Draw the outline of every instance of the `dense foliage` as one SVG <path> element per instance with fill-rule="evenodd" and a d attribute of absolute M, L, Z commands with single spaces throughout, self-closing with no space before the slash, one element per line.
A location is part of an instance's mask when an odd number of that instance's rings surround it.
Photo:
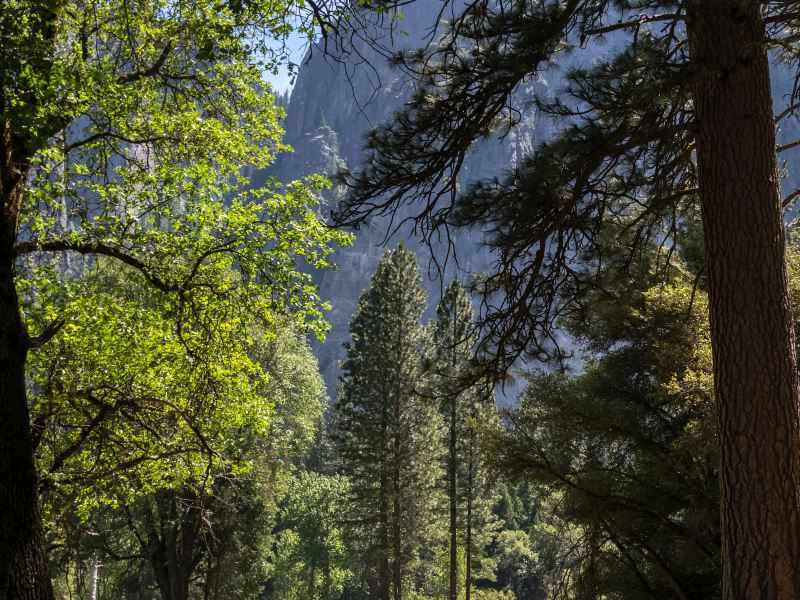
<path fill-rule="evenodd" d="M 10 0 L 0 10 L 0 370 L 0 429 L 0 598 L 51 599 L 33 451 L 43 439 L 42 450 L 51 452 L 45 483 L 74 483 L 90 470 L 109 472 L 139 466 L 138 481 L 119 493 L 153 492 L 158 482 L 144 470 L 154 455 L 178 457 L 162 472 L 180 482 L 202 469 L 196 455 L 223 451 L 202 441 L 236 388 L 243 387 L 241 412 L 227 414 L 227 421 L 264 422 L 265 405 L 251 394 L 261 374 L 245 357 L 249 327 L 270 335 L 290 323 L 300 332 L 324 333 L 323 308 L 308 270 L 329 267 L 326 258 L 332 246 L 348 238 L 323 226 L 313 209 L 321 179 L 247 190 L 245 174 L 267 166 L 281 149 L 281 115 L 263 75 L 281 59 L 280 42 L 293 28 L 292 15 L 300 16 L 300 30 L 310 34 L 315 18 L 305 2 L 194 2 L 95 0 Z M 36 417 L 46 421 L 56 412 L 64 427 L 47 434 L 48 422 L 36 423 L 32 440 L 25 382 L 27 353 L 58 336 L 68 365 L 48 376 L 44 364 L 34 365 L 30 384 L 52 397 L 36 403 Z M 98 256 L 129 268 L 123 275 L 141 289 L 104 290 L 89 272 Z M 163 449 L 168 434 L 177 436 L 176 447 Z M 164 363 L 164 379 L 155 366 Z M 67 409 L 55 405 L 69 398 Z"/>
<path fill-rule="evenodd" d="M 564 571 L 554 595 L 566 598 L 593 598 L 612 593 L 624 598 L 712 598 L 720 596 L 718 464 L 709 345 L 704 291 L 694 290 L 688 282 L 676 283 L 635 292 L 632 304 L 595 305 L 589 342 L 593 348 L 608 348 L 577 377 L 554 374 L 532 377 L 519 407 L 507 415 L 507 427 L 491 437 L 492 458 L 502 471 L 543 485 L 555 518 L 571 526 L 570 544 L 559 544 Z"/>
<path fill-rule="evenodd" d="M 604 286 L 585 296 L 582 319 L 563 322 L 580 349 L 581 367 L 574 373 L 530 373 L 518 406 L 497 413 L 485 390 L 468 385 L 471 303 L 458 282 L 449 284 L 429 329 L 421 324 L 425 300 L 413 254 L 403 247 L 387 252 L 352 322 L 353 334 L 339 397 L 326 425 L 320 420 L 325 404 L 321 383 L 306 344 L 289 330 L 250 335 L 248 344 L 234 345 L 214 360 L 234 355 L 261 375 L 238 380 L 242 392 L 219 397 L 188 394 L 184 401 L 194 429 L 170 412 L 143 405 L 133 421 L 123 394 L 113 406 L 123 426 L 141 425 L 140 435 L 117 435 L 104 423 L 96 430 L 82 427 L 85 398 L 74 395 L 75 381 L 98 368 L 68 369 L 85 364 L 57 344 L 31 364 L 51 374 L 50 404 L 42 393 L 42 407 L 55 406 L 38 453 L 46 473 L 61 442 L 84 437 L 44 486 L 56 585 L 61 594 L 86 592 L 93 564 L 100 563 L 100 598 L 253 598 L 359 600 L 378 596 L 383 568 L 391 592 L 394 588 L 395 532 L 400 531 L 401 597 L 434 600 L 459 598 L 535 600 L 598 598 L 719 598 L 718 466 L 705 279 L 676 261 L 668 284 L 661 281 L 662 250 L 654 249 L 633 267 L 634 276 L 609 276 Z M 85 321 L 100 326 L 112 318 L 104 310 L 125 298 L 144 315 L 159 314 L 151 298 L 117 272 L 97 267 L 88 273 L 107 292 Z M 696 232 L 688 227 L 682 240 L 688 265 L 697 264 Z M 179 382 L 196 375 L 162 361 L 162 380 Z M 405 420 L 391 421 L 392 407 L 408 417 L 421 413 L 398 437 L 389 434 Z M 149 459 L 133 466 L 124 464 L 127 453 L 147 448 Z M 792 290 L 800 289 L 796 275 L 799 253 L 790 251 Z M 128 348 L 156 339 L 152 333 L 130 337 Z M 407 487 L 394 497 L 392 477 L 400 472 Z M 160 456 L 159 442 L 182 452 Z M 129 367 L 141 364 L 137 354 L 124 353 Z M 185 467 L 193 455 L 201 459 L 198 470 Z M 450 476 L 455 455 L 455 497 Z M 450 548 L 455 530 L 455 570 Z M 215 452 L 192 446 L 202 440 Z M 453 397 L 458 411 L 453 431 Z M 393 455 L 396 440 L 405 451 Z M 250 401 L 262 410 L 252 415 Z"/>
<path fill-rule="evenodd" d="M 6 0 L 0 17 L 0 600 L 102 599 L 153 600 L 390 600 L 791 599 L 800 588 L 797 510 L 800 488 L 795 335 L 790 306 L 800 298 L 800 251 L 790 245 L 786 262 L 781 209 L 798 196 L 779 197 L 774 125 L 795 114 L 797 103 L 772 116 L 767 47 L 794 68 L 797 15 L 788 2 L 475 0 L 445 25 L 426 50 L 397 57 L 397 64 L 419 81 L 405 109 L 370 135 L 367 161 L 347 179 L 353 190 L 335 214 L 340 224 L 355 224 L 419 200 L 410 217 L 426 239 L 449 227 L 481 227 L 496 255 L 496 270 L 474 279 L 483 303 L 476 317 L 468 286 L 449 281 L 431 322 L 415 254 L 403 245 L 385 253 L 352 318 L 339 390 L 330 403 L 307 339 L 328 331 L 313 271 L 332 267 L 327 257 L 350 237 L 322 223 L 317 202 L 323 178 L 250 186 L 248 175 L 268 167 L 282 150 L 281 107 L 263 77 L 285 59 L 282 43 L 291 31 L 322 38 L 315 50 L 347 55 L 397 18 L 388 9 L 412 1 Z M 539 111 L 562 119 L 564 127 L 505 176 L 461 187 L 460 172 L 473 142 L 517 125 L 520 86 L 566 48 L 578 49 L 611 33 L 626 42 L 611 57 L 566 73 L 562 95 L 532 102 Z M 574 361 L 520 374 L 526 390 L 511 408 L 497 409 L 493 389 L 517 356 L 566 359 L 558 345 L 568 339 Z"/>

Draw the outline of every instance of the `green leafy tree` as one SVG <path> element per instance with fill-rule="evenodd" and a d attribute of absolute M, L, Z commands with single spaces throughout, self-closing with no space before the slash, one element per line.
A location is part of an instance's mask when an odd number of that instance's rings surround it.
<path fill-rule="evenodd" d="M 721 450 L 721 520 L 725 600 L 800 598 L 800 399 L 792 313 L 787 286 L 783 205 L 798 195 L 781 196 L 776 153 L 796 146 L 792 139 L 778 147 L 775 125 L 797 113 L 797 97 L 772 98 L 769 54 L 796 75 L 798 16 L 795 3 L 782 0 L 480 0 L 466 3 L 427 49 L 400 57 L 398 62 L 417 77 L 416 91 L 401 113 L 371 135 L 363 166 L 349 178 L 354 191 L 339 210 L 338 222 L 353 224 L 373 215 L 413 206 L 403 216 L 432 238 L 455 227 L 483 227 L 497 256 L 496 269 L 482 282 L 487 305 L 485 347 L 494 358 L 493 372 L 505 370 L 516 356 L 551 354 L 554 320 L 578 306 L 587 280 L 575 272 L 576 261 L 591 262 L 595 273 L 618 268 L 603 251 L 609 225 L 628 227 L 633 255 L 651 242 L 673 244 L 687 206 L 701 206 Z M 495 132 L 504 133 L 534 109 L 556 116 L 563 126 L 506 174 L 460 186 L 458 179 L 471 145 Z M 578 66 L 564 73 L 564 90 L 532 104 L 520 88 L 570 50 Z M 618 44 L 606 59 L 580 62 L 582 51 L 613 36 Z M 579 295 L 562 294 L 571 286 Z"/>
<path fill-rule="evenodd" d="M 28 351 L 45 343 L 64 321 L 58 310 L 44 327 L 21 313 L 17 285 L 24 284 L 26 267 L 46 255 L 68 263 L 77 255 L 107 256 L 135 268 L 154 290 L 171 296 L 171 311 L 178 315 L 187 345 L 202 343 L 193 330 L 214 330 L 214 323 L 247 311 L 292 315 L 299 321 L 319 323 L 319 305 L 308 275 L 295 268 L 299 262 L 321 268 L 331 236 L 307 207 L 314 202 L 311 187 L 298 183 L 282 194 L 274 186 L 237 194 L 244 170 L 265 167 L 280 149 L 279 111 L 261 73 L 277 65 L 272 40 L 288 34 L 292 14 L 305 15 L 304 31 L 312 30 L 306 2 L 224 2 L 201 0 L 187 4 L 161 0 L 54 0 L 8 0 L 0 10 L 0 343 L 0 551 L 0 598 L 47 600 L 52 598 L 46 567 L 24 371 Z M 61 296 L 67 286 L 55 284 L 51 290 Z"/>
<path fill-rule="evenodd" d="M 436 543 L 432 526 L 437 518 L 442 445 L 440 418 L 436 401 L 426 394 L 424 363 L 430 352 L 430 335 L 420 321 L 426 306 L 425 294 L 420 285 L 421 278 L 414 254 L 402 246 L 385 253 L 351 321 L 351 341 L 348 345 L 341 390 L 334 408 L 335 434 L 342 471 L 349 479 L 353 495 L 352 518 L 367 536 L 362 546 L 372 565 L 373 596 L 381 600 L 403 598 L 403 582 L 423 550 Z"/>
<path fill-rule="evenodd" d="M 136 558 L 149 564 L 155 584 L 165 600 L 185 599 L 201 585 L 206 598 L 241 597 L 257 592 L 266 577 L 264 568 L 275 512 L 276 497 L 293 464 L 311 442 L 326 403 L 324 388 L 308 344 L 288 326 L 268 332 L 252 324 L 244 329 L 231 322 L 217 324 L 213 345 L 189 351 L 172 325 L 159 297 L 128 271 L 111 270 L 108 265 L 87 270 L 80 284 L 75 283 L 67 315 L 69 321 L 49 345 L 35 354 L 31 365 L 40 394 L 32 404 L 41 442 L 38 447 L 39 471 L 47 474 L 43 489 L 48 527 L 57 544 L 83 531 L 94 553 L 105 563 Z M 64 542 L 68 568 L 73 561 L 68 552 L 81 553 L 80 540 L 77 545 Z M 247 568 L 225 569 L 225 564 L 245 561 Z"/>
<path fill-rule="evenodd" d="M 299 599 L 320 600 L 338 600 L 345 588 L 352 585 L 353 574 L 347 556 L 346 533 L 343 529 L 343 516 L 346 512 L 350 492 L 347 480 L 340 476 L 329 476 L 307 472 L 295 479 L 289 487 L 280 517 L 279 528 L 283 530 L 279 536 L 273 569 L 273 594 L 276 599 L 285 600 Z"/>
<path fill-rule="evenodd" d="M 536 581 L 538 557 L 532 546 L 529 533 L 521 530 L 509 530 L 500 531 L 497 537 L 495 552 L 498 564 L 498 583 L 506 590 L 511 590 L 516 598 L 537 598 Z"/>
<path fill-rule="evenodd" d="M 165 487 L 180 486 L 184 481 L 204 479 L 210 468 L 242 470 L 248 466 L 245 450 L 257 442 L 272 453 L 290 457 L 309 442 L 322 409 L 323 395 L 315 360 L 288 324 L 271 331 L 233 314 L 214 323 L 213 335 L 202 329 L 176 329 L 168 295 L 151 291 L 134 270 L 114 271 L 99 265 L 87 271 L 82 280 L 72 282 L 71 296 L 60 312 L 68 322 L 48 345 L 35 353 L 30 364 L 37 455 L 42 475 L 41 489 L 48 502 L 84 511 L 103 504 L 116 505 Z"/>

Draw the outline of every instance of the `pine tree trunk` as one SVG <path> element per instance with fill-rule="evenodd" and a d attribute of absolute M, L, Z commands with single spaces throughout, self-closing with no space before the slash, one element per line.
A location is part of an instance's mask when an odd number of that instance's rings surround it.
<path fill-rule="evenodd" d="M 458 571 L 457 558 L 457 496 L 456 469 L 457 455 L 456 451 L 457 433 L 457 394 L 452 394 L 450 406 L 449 459 L 448 469 L 449 483 L 449 512 L 450 554 L 449 577 L 449 600 L 457 600 Z"/>
<path fill-rule="evenodd" d="M 710 311 L 721 459 L 721 513 L 724 600 L 795 600 L 800 597 L 800 472 L 800 438 L 797 371 L 793 320 L 788 291 L 783 218 L 777 172 L 768 57 L 765 48 L 765 29 L 757 0 L 693 0 L 689 5 L 687 27 L 695 72 L 694 95 L 697 125 L 697 150 L 710 298 Z"/>
<path fill-rule="evenodd" d="M 3 204 L 0 215 L 0 600 L 52 600 L 53 592 L 47 571 L 44 534 L 42 526 L 38 494 L 38 479 L 35 466 L 25 385 L 25 365 L 27 354 L 27 332 L 21 317 L 14 282 L 14 264 L 13 249 L 16 233 L 16 214 L 22 199 L 22 181 L 18 180 L 12 184 L 7 177 L 8 164 L 3 164 L 2 183 L 1 187 Z"/>
<path fill-rule="evenodd" d="M 402 541 L 400 523 L 400 499 L 396 495 L 394 499 L 393 524 L 393 559 L 392 568 L 393 596 L 394 600 L 402 600 Z"/>
<path fill-rule="evenodd" d="M 314 599 L 316 596 L 316 568 L 312 567 L 309 571 L 308 580 L 308 597 Z"/>

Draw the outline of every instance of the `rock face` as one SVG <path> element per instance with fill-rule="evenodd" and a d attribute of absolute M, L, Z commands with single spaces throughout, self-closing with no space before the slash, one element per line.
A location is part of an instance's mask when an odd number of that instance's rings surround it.
<path fill-rule="evenodd" d="M 283 181 L 290 181 L 312 173 L 334 174 L 344 166 L 355 167 L 359 161 L 365 134 L 374 126 L 388 119 L 401 108 L 410 88 L 401 73 L 389 66 L 384 56 L 366 47 L 358 47 L 361 57 L 343 62 L 326 59 L 318 49 L 310 53 L 300 68 L 287 110 L 285 139 L 294 149 L 294 153 L 281 157 L 270 173 Z M 456 261 L 448 260 L 443 276 L 439 278 L 429 250 L 404 227 L 386 239 L 390 224 L 387 219 L 377 219 L 359 231 L 352 247 L 337 250 L 333 258 L 339 269 L 325 274 L 318 280 L 322 297 L 332 303 L 333 309 L 329 316 L 332 329 L 325 344 L 316 344 L 315 349 L 329 392 L 334 395 L 339 373 L 339 362 L 344 356 L 343 345 L 348 339 L 349 322 L 361 293 L 366 287 L 384 249 L 402 241 L 416 252 L 424 274 L 431 315 L 445 284 L 454 277 L 467 278 L 488 269 L 492 260 L 479 231 L 460 231 L 455 234 Z M 522 122 L 502 140 L 487 141 L 475 149 L 464 167 L 463 181 L 504 174 L 537 144 L 551 134 L 553 124 L 530 109 L 522 117 Z M 394 49 L 423 47 L 440 8 L 439 3 L 427 0 L 413 3 L 403 9 L 404 17 L 400 25 L 405 34 L 396 36 Z M 527 83 L 519 93 L 523 96 L 557 91 L 560 87 L 558 73 L 577 59 L 583 64 L 616 51 L 619 40 L 611 38 L 605 44 L 567 55 L 562 60 L 561 69 L 551 69 L 537 80 Z M 792 83 L 786 72 L 776 68 L 774 79 L 776 104 L 784 104 Z M 792 168 L 796 155 L 786 156 L 789 175 L 783 182 L 788 194 L 800 180 L 800 169 Z M 780 135 L 781 144 L 797 139 L 798 126 L 787 120 Z M 326 196 L 327 205 L 320 208 L 326 216 L 342 191 L 335 190 Z M 444 257 L 448 245 L 442 243 L 433 248 L 435 256 Z"/>
<path fill-rule="evenodd" d="M 283 181 L 290 181 L 312 173 L 334 174 L 344 166 L 355 167 L 360 157 L 365 134 L 375 125 L 390 118 L 401 107 L 410 90 L 402 74 L 388 65 L 386 59 L 374 50 L 359 48 L 365 57 L 356 61 L 338 62 L 325 58 L 320 51 L 313 51 L 300 68 L 287 111 L 285 141 L 294 148 L 294 153 L 281 157 L 270 173 Z M 459 232 L 454 236 L 457 260 L 449 259 L 441 277 L 428 247 L 420 242 L 407 228 L 402 228 L 387 239 L 388 219 L 377 219 L 358 232 L 355 243 L 350 247 L 337 250 L 333 258 L 339 270 L 324 274 L 318 281 L 322 297 L 332 303 L 333 309 L 329 316 L 332 329 L 325 343 L 316 345 L 315 351 L 330 393 L 334 395 L 339 373 L 339 362 L 344 356 L 343 345 L 349 338 L 349 322 L 362 292 L 368 285 L 377 263 L 386 247 L 393 247 L 401 241 L 416 252 L 425 277 L 431 316 L 445 284 L 454 277 L 466 279 L 472 274 L 487 270 L 492 257 L 483 245 L 481 231 Z M 476 149 L 464 170 L 467 180 L 505 172 L 532 148 L 537 119 L 534 114 L 526 115 L 524 122 L 501 142 L 489 142 Z M 438 3 L 425 1 L 412 4 L 404 9 L 404 17 L 400 26 L 407 34 L 398 36 L 394 49 L 417 48 L 425 43 L 424 39 L 439 10 Z M 322 211 L 326 216 L 343 190 L 333 190 L 326 198 Z M 440 258 L 447 252 L 447 244 L 443 243 L 434 248 L 434 255 Z M 530 93 L 545 82 L 536 82 L 521 93 Z"/>

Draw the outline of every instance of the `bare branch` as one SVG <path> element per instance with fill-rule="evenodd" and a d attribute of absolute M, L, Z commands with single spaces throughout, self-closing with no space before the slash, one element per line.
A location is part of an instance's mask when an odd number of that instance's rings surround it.
<path fill-rule="evenodd" d="M 168 282 L 152 273 L 152 271 L 144 262 L 122 249 L 95 241 L 87 240 L 78 240 L 55 239 L 43 241 L 31 240 L 20 242 L 14 246 L 14 253 L 15 257 L 38 252 L 58 252 L 69 251 L 84 255 L 100 255 L 114 258 L 140 271 L 155 288 L 168 293 L 181 292 L 184 288 L 179 284 Z"/>
<path fill-rule="evenodd" d="M 800 109 L 800 103 L 796 103 L 789 106 L 775 117 L 775 123 L 778 123 L 792 114 L 797 110 Z"/>
<path fill-rule="evenodd" d="M 685 15 L 677 14 L 642 15 L 632 20 L 619 22 L 615 24 L 596 28 L 590 29 L 585 32 L 585 36 L 590 36 L 601 35 L 615 31 L 626 29 L 639 28 L 645 24 L 656 22 L 676 22 L 685 20 Z"/>
<path fill-rule="evenodd" d="M 781 153 L 794 148 L 798 146 L 800 146 L 800 139 L 795 141 L 784 145 L 780 145 L 776 147 L 776 152 Z"/>
<path fill-rule="evenodd" d="M 119 83 L 131 83 L 147 77 L 151 77 L 159 74 L 159 72 L 165 63 L 173 48 L 171 41 L 167 41 L 161 53 L 154 63 L 149 68 L 140 71 L 136 71 L 123 75 L 118 78 Z"/>
<path fill-rule="evenodd" d="M 796 189 L 782 200 L 782 208 L 786 208 L 792 204 L 800 195 L 800 189 Z"/>
<path fill-rule="evenodd" d="M 42 333 L 34 337 L 28 339 L 28 348 L 39 348 L 44 345 L 52 339 L 64 325 L 67 322 L 59 317 L 47 325 L 42 332 Z"/>

